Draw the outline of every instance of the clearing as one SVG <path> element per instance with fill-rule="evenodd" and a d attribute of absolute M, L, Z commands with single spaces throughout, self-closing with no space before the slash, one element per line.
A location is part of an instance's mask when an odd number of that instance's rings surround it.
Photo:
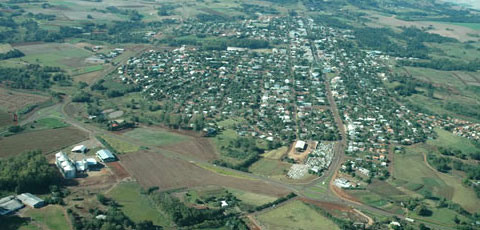
<path fill-rule="evenodd" d="M 119 157 L 126 169 L 142 186 L 146 187 L 159 186 L 161 190 L 165 190 L 189 187 L 194 187 L 210 185 L 215 185 L 225 187 L 230 187 L 251 192 L 256 193 L 279 197 L 288 194 L 290 191 L 278 185 L 270 184 L 257 180 L 238 178 L 232 179 L 232 177 L 224 175 L 220 175 L 211 171 L 201 168 L 193 163 L 178 159 L 174 156 L 168 156 L 172 153 L 163 153 L 142 151 L 134 154 L 120 155 Z"/>
<path fill-rule="evenodd" d="M 333 222 L 319 213 L 315 210 L 302 202 L 297 200 L 281 206 L 271 211 L 256 216 L 256 218 L 260 224 L 267 229 L 276 229 L 280 230 L 282 229 L 295 230 L 293 229 L 301 230 L 305 230 L 330 229 L 328 230 L 336 229 L 340 228 Z"/>
<path fill-rule="evenodd" d="M 31 217 L 33 221 L 37 222 L 42 225 L 45 225 L 48 229 L 53 230 L 66 230 L 71 228 L 67 219 L 66 213 L 62 207 L 57 205 L 51 205 L 38 209 L 31 209 L 25 212 L 24 216 Z"/>
<path fill-rule="evenodd" d="M 41 103 L 47 101 L 49 97 L 37 94 L 33 94 L 25 93 L 18 91 L 11 90 L 3 88 L 0 88 L 0 110 L 4 110 L 8 112 L 13 112 L 23 108 L 27 106 L 36 104 Z"/>
<path fill-rule="evenodd" d="M 166 226 L 170 226 L 170 222 L 153 204 L 146 195 L 141 194 L 141 186 L 136 183 L 132 182 L 118 183 L 107 195 L 120 204 L 123 212 L 130 218 L 134 221 L 137 222 L 148 220 L 152 221 L 155 225 Z"/>

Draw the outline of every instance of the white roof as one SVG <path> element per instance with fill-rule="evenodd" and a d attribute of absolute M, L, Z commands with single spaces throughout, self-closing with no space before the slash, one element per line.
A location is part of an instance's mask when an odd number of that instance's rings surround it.
<path fill-rule="evenodd" d="M 79 151 L 82 152 L 86 150 L 86 146 L 84 145 L 80 145 L 76 146 L 70 151 L 75 152 Z"/>
<path fill-rule="evenodd" d="M 17 199 L 21 200 L 22 202 L 30 206 L 34 206 L 39 203 L 43 202 L 43 200 L 29 193 L 24 193 L 17 196 Z"/>
<path fill-rule="evenodd" d="M 104 149 L 97 151 L 97 153 L 96 153 L 99 158 L 103 160 L 106 159 L 115 158 L 113 154 L 107 149 Z"/>
<path fill-rule="evenodd" d="M 88 165 L 96 165 L 97 163 L 97 161 L 93 158 L 87 158 L 86 161 Z"/>
<path fill-rule="evenodd" d="M 296 142 L 295 148 L 300 148 L 301 149 L 305 148 L 306 142 L 300 140 Z"/>

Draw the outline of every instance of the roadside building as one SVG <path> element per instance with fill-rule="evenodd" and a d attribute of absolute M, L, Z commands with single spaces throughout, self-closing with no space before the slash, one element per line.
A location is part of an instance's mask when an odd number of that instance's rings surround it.
<path fill-rule="evenodd" d="M 23 202 L 22 203 L 30 207 L 35 208 L 39 208 L 44 206 L 45 204 L 44 200 L 43 200 L 36 196 L 31 194 L 32 193 L 24 193 L 17 196 L 18 201 L 19 200 Z"/>
<path fill-rule="evenodd" d="M 100 161 L 103 162 L 111 162 L 116 160 L 115 156 L 107 149 L 103 149 L 98 151 L 97 150 L 96 154 Z"/>

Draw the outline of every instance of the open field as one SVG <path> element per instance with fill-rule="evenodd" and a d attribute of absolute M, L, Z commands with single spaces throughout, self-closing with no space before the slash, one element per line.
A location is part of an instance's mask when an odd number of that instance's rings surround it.
<path fill-rule="evenodd" d="M 473 40 L 478 42 L 478 38 L 470 36 L 473 35 L 479 35 L 480 31 L 467 27 L 463 25 L 456 25 L 445 23 L 440 22 L 424 21 L 406 21 L 398 19 L 393 16 L 385 16 L 377 14 L 374 17 L 373 22 L 367 23 L 367 25 L 372 26 L 397 27 L 404 26 L 406 27 L 415 26 L 419 28 L 428 28 L 431 24 L 433 27 L 433 29 L 427 32 L 437 34 L 447 37 L 454 38 L 462 42 Z"/>
<path fill-rule="evenodd" d="M 9 44 L 0 44 L 0 53 L 7 53 L 7 52 L 12 50 L 13 49 L 11 45 Z"/>
<path fill-rule="evenodd" d="M 50 205 L 39 209 L 31 209 L 26 212 L 25 216 L 31 217 L 34 221 L 46 226 L 49 230 L 63 230 L 72 229 L 67 219 L 66 213 L 62 207 L 57 205 Z"/>
<path fill-rule="evenodd" d="M 287 229 L 308 230 L 327 229 L 331 230 L 340 228 L 330 220 L 323 216 L 313 209 L 307 205 L 302 202 L 297 200 L 284 205 L 265 213 L 260 214 L 256 217 L 258 221 L 263 226 L 267 229 Z"/>
<path fill-rule="evenodd" d="M 466 138 L 457 136 L 453 134 L 452 133 L 442 129 L 435 129 L 436 133 L 438 134 L 438 138 L 436 139 L 427 141 L 427 144 L 438 147 L 451 148 L 460 150 L 464 153 L 468 155 L 470 153 L 474 153 L 480 151 L 471 141 Z"/>
<path fill-rule="evenodd" d="M 23 52 L 26 56 L 19 58 L 13 60 L 21 61 L 33 64 L 42 64 L 40 65 L 59 67 L 64 69 L 73 71 L 75 69 L 83 68 L 89 64 L 85 62 L 85 59 L 93 54 L 85 49 L 79 48 L 73 45 L 65 43 L 41 43 L 43 44 L 23 45 L 19 46 L 15 46 L 15 48 Z"/>
<path fill-rule="evenodd" d="M 258 206 L 271 202 L 275 201 L 277 198 L 271 196 L 253 193 L 236 189 L 229 189 L 231 188 L 227 189 L 231 192 L 239 199 L 244 203 L 248 205 L 257 206 Z"/>
<path fill-rule="evenodd" d="M 427 153 L 430 151 L 418 145 L 407 148 L 406 155 L 396 155 L 395 160 L 395 177 L 399 180 L 407 182 L 402 187 L 418 192 L 422 192 L 422 190 L 430 190 L 435 195 L 447 198 L 461 205 L 462 207 L 471 212 L 475 212 L 479 210 L 480 206 L 480 202 L 477 198 L 473 190 L 462 185 L 461 178 L 448 174 L 440 173 L 429 168 L 425 163 L 423 157 L 423 153 Z"/>
<path fill-rule="evenodd" d="M 263 157 L 268 159 L 279 160 L 287 153 L 288 149 L 288 147 L 286 146 L 284 146 L 277 149 L 272 150 L 263 154 Z"/>
<path fill-rule="evenodd" d="M 0 110 L 8 111 L 9 112 L 13 112 L 29 105 L 32 105 L 47 101 L 49 97 L 41 95 L 25 93 L 17 91 L 7 89 L 3 88 L 0 88 Z"/>
<path fill-rule="evenodd" d="M 147 196 L 141 194 L 141 188 L 138 184 L 131 182 L 126 183 L 120 183 L 112 190 L 108 193 L 106 195 L 111 198 L 118 202 L 121 206 L 122 211 L 130 218 L 134 221 L 137 222 L 148 220 L 152 221 L 156 225 L 165 226 L 169 226 L 170 222 L 152 203 Z"/>
<path fill-rule="evenodd" d="M 148 145 L 159 146 L 174 144 L 184 141 L 188 140 L 188 137 L 163 130 L 159 129 L 154 129 L 156 130 L 145 128 L 137 128 L 127 132 L 122 135 L 135 139 Z"/>
<path fill-rule="evenodd" d="M 102 135 L 101 138 L 107 142 L 117 153 L 126 153 L 135 152 L 139 150 L 140 150 L 140 146 L 133 144 L 129 142 L 126 142 L 115 137 L 110 135 Z"/>
<path fill-rule="evenodd" d="M 254 180 L 238 178 L 233 179 L 232 177 L 217 174 L 208 170 L 202 168 L 192 163 L 171 157 L 167 157 L 160 153 L 142 151 L 135 154 L 120 155 L 119 157 L 128 172 L 139 181 L 140 184 L 145 187 L 155 186 L 159 186 L 161 190 L 166 190 L 178 188 L 191 187 L 210 185 L 214 185 L 226 187 L 230 187 L 251 192 L 274 196 L 282 196 L 288 194 L 288 190 L 273 184 L 267 184 L 259 180 Z"/>
<path fill-rule="evenodd" d="M 0 128 L 3 127 L 10 125 L 13 125 L 13 119 L 12 114 L 10 114 L 1 110 L 0 111 Z"/>
<path fill-rule="evenodd" d="M 60 120 L 59 120 L 55 118 L 47 117 L 48 118 L 44 118 L 37 120 L 36 119 L 35 125 L 34 123 L 36 129 L 54 129 L 63 128 L 69 126 L 69 125 Z"/>
<path fill-rule="evenodd" d="M 0 139 L 0 157 L 6 157 L 18 154 L 22 152 L 34 150 L 40 150 L 44 153 L 49 153 L 63 148 L 77 143 L 88 138 L 87 134 L 73 127 L 67 127 L 65 128 L 53 129 L 22 133 Z"/>
<path fill-rule="evenodd" d="M 250 166 L 249 171 L 255 174 L 257 174 L 267 176 L 285 176 L 290 168 L 291 167 L 291 163 L 283 162 L 278 160 L 274 160 L 263 158 L 261 159 Z"/>

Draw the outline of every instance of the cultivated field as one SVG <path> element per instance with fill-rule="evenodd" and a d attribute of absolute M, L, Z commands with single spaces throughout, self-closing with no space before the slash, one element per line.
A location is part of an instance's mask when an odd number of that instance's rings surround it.
<path fill-rule="evenodd" d="M 163 130 L 159 129 L 137 128 L 127 132 L 123 134 L 123 135 L 137 140 L 146 144 L 146 145 L 159 146 L 169 145 L 176 144 L 188 140 L 188 137 Z"/>
<path fill-rule="evenodd" d="M 22 152 L 34 150 L 40 150 L 44 153 L 49 153 L 77 143 L 88 138 L 87 134 L 73 127 L 45 130 L 22 133 L 0 139 L 0 157 L 8 157 Z"/>
<path fill-rule="evenodd" d="M 13 119 L 12 114 L 10 114 L 1 110 L 0 111 L 0 128 L 3 127 L 10 125 L 14 124 L 13 123 Z"/>
<path fill-rule="evenodd" d="M 238 178 L 232 179 L 231 177 L 217 174 L 213 172 L 202 168 L 192 163 L 175 158 L 175 156 L 166 156 L 162 153 L 141 151 L 134 154 L 120 155 L 119 157 L 128 172 L 139 181 L 139 183 L 145 187 L 159 186 L 161 190 L 189 187 L 193 187 L 209 185 L 214 185 L 234 188 L 251 192 L 274 196 L 279 196 L 286 195 L 289 191 L 283 188 L 273 184 L 268 184 L 258 180 Z"/>
<path fill-rule="evenodd" d="M 260 214 L 256 218 L 262 227 L 266 229 L 291 230 L 306 230 L 329 229 L 333 230 L 339 228 L 335 223 L 318 213 L 318 212 L 302 202 L 297 200 L 289 203 L 265 213 Z"/>
<path fill-rule="evenodd" d="M 0 88 L 0 110 L 2 110 L 10 112 L 16 111 L 29 105 L 32 105 L 47 101 L 49 97 L 45 96 L 36 94 L 30 94 L 3 88 Z"/>
<path fill-rule="evenodd" d="M 291 164 L 286 162 L 283 162 L 278 160 L 274 160 L 263 158 L 251 165 L 249 169 L 249 171 L 255 174 L 257 174 L 276 178 L 283 177 L 286 175 L 291 166 Z"/>

